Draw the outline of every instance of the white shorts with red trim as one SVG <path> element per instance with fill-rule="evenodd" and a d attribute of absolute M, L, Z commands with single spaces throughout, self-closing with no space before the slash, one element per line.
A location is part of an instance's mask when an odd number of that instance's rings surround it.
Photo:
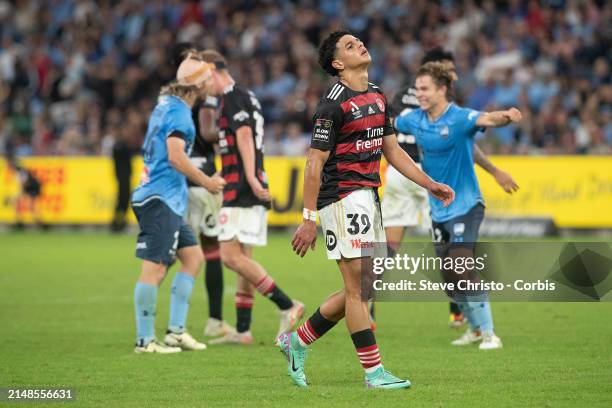
<path fill-rule="evenodd" d="M 222 207 L 219 213 L 219 219 L 220 231 L 218 237 L 218 241 L 228 241 L 236 239 L 243 244 L 251 246 L 265 246 L 267 243 L 267 209 L 263 206 L 257 205 L 250 207 Z"/>
<path fill-rule="evenodd" d="M 347 196 L 319 210 L 320 223 L 324 234 L 328 259 L 371 257 L 385 257 L 387 253 L 385 233 L 383 227 L 380 207 L 377 195 L 372 188 L 365 188 L 352 192 Z"/>

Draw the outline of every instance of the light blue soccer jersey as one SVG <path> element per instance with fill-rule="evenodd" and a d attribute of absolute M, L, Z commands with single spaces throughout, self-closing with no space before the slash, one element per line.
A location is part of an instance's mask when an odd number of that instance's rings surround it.
<path fill-rule="evenodd" d="M 174 132 L 180 132 L 186 141 L 185 150 L 189 156 L 195 139 L 195 126 L 192 119 L 191 109 L 183 100 L 176 96 L 161 96 L 150 117 L 146 136 L 143 144 L 142 151 L 144 158 L 144 166 L 140 183 L 131 196 L 133 205 L 137 205 L 154 198 L 159 198 L 174 212 L 182 217 L 187 207 L 188 197 L 186 178 L 183 174 L 173 168 L 168 159 L 168 154 L 166 142 L 168 136 Z"/>
<path fill-rule="evenodd" d="M 474 136 L 479 130 L 476 123 L 480 115 L 479 111 L 460 107 L 451 102 L 446 110 L 434 123 L 429 120 L 425 111 L 417 109 L 396 118 L 395 127 L 399 132 L 415 135 L 417 143 L 423 153 L 422 168 L 435 181 L 447 184 L 454 189 L 456 195 L 453 203 L 447 208 L 443 207 L 442 202 L 429 195 L 432 217 L 435 222 L 443 222 L 465 214 L 479 202 L 484 203 L 474 168 L 473 155 Z"/>

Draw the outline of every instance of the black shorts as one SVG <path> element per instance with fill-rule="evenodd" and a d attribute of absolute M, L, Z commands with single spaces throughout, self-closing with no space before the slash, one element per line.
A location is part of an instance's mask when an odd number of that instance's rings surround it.
<path fill-rule="evenodd" d="M 434 244 L 436 244 L 436 251 L 439 256 L 445 256 L 448 249 L 454 246 L 465 247 L 473 250 L 475 244 L 478 239 L 479 229 L 484 217 L 484 205 L 480 203 L 471 208 L 466 214 L 441 223 L 436 222 L 432 222 L 432 232 Z"/>
<path fill-rule="evenodd" d="M 136 252 L 136 257 L 156 263 L 162 263 L 166 265 L 170 265 L 174 262 L 177 250 L 186 247 L 199 245 L 191 229 L 183 220 L 180 216 L 175 213 L 162 201 L 158 199 L 153 199 L 140 206 L 132 206 L 140 227 L 140 232 L 137 239 Z"/>

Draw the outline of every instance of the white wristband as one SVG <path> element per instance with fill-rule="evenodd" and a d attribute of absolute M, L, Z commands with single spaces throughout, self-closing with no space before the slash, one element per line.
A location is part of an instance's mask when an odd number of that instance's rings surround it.
<path fill-rule="evenodd" d="M 303 218 L 311 221 L 316 222 L 317 217 L 317 213 L 318 212 L 304 208 L 303 211 Z"/>

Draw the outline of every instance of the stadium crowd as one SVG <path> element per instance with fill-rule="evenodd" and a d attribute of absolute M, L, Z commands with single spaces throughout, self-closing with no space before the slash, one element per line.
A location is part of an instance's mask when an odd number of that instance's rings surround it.
<path fill-rule="evenodd" d="M 161 85 L 174 77 L 170 55 L 175 42 L 190 41 L 226 54 L 233 77 L 254 91 L 262 103 L 266 124 L 266 154 L 271 155 L 302 155 L 308 147 L 312 113 L 328 82 L 317 64 L 317 44 L 330 31 L 346 27 L 364 41 L 374 61 L 369 80 L 382 86 L 389 99 L 406 85 L 418 67 L 424 51 L 440 45 L 454 53 L 459 77 L 455 97 L 458 102 L 474 109 L 495 110 L 518 106 L 526 117 L 521 125 L 490 130 L 479 144 L 489 153 L 520 154 L 612 154 L 612 84 L 611 77 L 612 2 L 589 0 L 506 1 L 348 0 L 304 1 L 208 0 L 204 1 L 146 0 L 0 0 L 0 153 L 18 155 L 107 155 L 118 140 L 138 148 L 144 135 L 149 114 Z"/>

